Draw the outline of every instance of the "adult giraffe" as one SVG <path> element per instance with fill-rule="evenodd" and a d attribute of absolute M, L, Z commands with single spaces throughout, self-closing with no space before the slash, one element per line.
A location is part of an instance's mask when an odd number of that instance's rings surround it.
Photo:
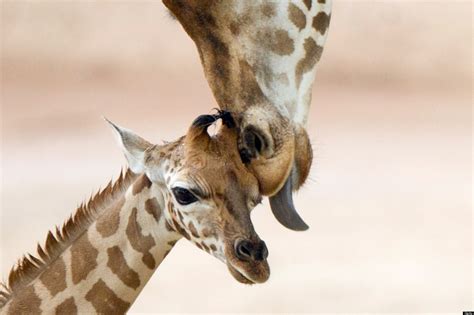
<path fill-rule="evenodd" d="M 258 179 L 262 194 L 269 196 L 272 210 L 277 219 L 285 226 L 294 230 L 304 230 L 308 228 L 293 206 L 292 191 L 297 189 L 306 181 L 312 161 L 312 149 L 305 127 L 309 109 L 316 65 L 320 59 L 327 35 L 331 13 L 331 0 L 251 1 L 233 0 L 163 0 L 164 4 L 180 22 L 197 46 L 207 80 L 220 107 L 239 115 L 240 134 L 238 144 L 243 159 Z"/>

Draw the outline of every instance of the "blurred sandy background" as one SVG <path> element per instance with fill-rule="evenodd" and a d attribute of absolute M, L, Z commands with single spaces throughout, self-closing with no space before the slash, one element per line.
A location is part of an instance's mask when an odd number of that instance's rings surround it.
<path fill-rule="evenodd" d="M 238 284 L 221 263 L 184 241 L 180 242 L 160 267 L 132 308 L 131 312 L 311 312 L 458 312 L 473 309 L 472 278 L 471 145 L 472 5 L 470 1 L 336 1 L 328 40 L 314 88 L 309 130 L 314 145 L 315 159 L 310 181 L 295 198 L 300 212 L 312 228 L 306 233 L 298 233 L 285 230 L 272 216 L 267 203 L 252 212 L 256 230 L 269 246 L 272 275 L 267 284 L 250 287 Z M 2 188 L 0 250 L 1 275 L 4 280 L 12 264 L 26 251 L 34 251 L 36 241 L 43 242 L 48 229 L 63 222 L 79 203 L 117 174 L 125 161 L 101 115 L 129 128 L 154 141 L 170 140 L 184 134 L 192 119 L 216 106 L 203 75 L 195 47 L 177 22 L 170 19 L 160 1 L 88 2 L 11 1 L 1 3 L 1 94 Z"/>

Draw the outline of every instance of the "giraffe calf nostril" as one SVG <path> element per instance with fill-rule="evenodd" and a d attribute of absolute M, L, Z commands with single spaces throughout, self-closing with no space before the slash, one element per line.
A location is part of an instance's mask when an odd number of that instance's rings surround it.
<path fill-rule="evenodd" d="M 236 256 L 241 260 L 248 261 L 252 259 L 252 245 L 249 241 L 243 240 L 236 242 L 235 249 Z"/>
<path fill-rule="evenodd" d="M 240 240 L 235 243 L 235 253 L 238 258 L 243 261 L 261 261 L 265 260 L 268 256 L 268 249 L 263 241 L 253 242 L 246 240 Z"/>

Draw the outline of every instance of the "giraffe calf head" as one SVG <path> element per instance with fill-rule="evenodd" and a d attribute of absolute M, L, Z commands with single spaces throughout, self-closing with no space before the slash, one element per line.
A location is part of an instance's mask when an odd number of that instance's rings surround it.
<path fill-rule="evenodd" d="M 166 222 L 166 228 L 177 232 L 201 249 L 211 254 L 225 263 L 231 273 L 238 281 L 249 284 L 265 282 L 271 273 L 267 261 L 268 251 L 266 245 L 255 232 L 249 213 L 261 200 L 258 181 L 252 172 L 242 162 L 237 146 L 238 132 L 233 119 L 229 113 L 221 112 L 217 115 L 201 115 L 193 122 L 186 135 L 177 141 L 160 146 L 152 144 L 128 130 L 113 125 L 117 133 L 131 169 L 136 173 L 144 173 L 154 185 L 161 188 L 159 192 L 166 208 L 162 213 Z M 206 128 L 221 118 L 223 123 L 218 133 L 211 137 Z"/>

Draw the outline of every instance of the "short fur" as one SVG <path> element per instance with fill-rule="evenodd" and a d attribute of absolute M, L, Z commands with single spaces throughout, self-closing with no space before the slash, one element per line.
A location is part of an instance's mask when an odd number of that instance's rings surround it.
<path fill-rule="evenodd" d="M 75 212 L 63 225 L 62 228 L 56 227 L 54 232 L 49 231 L 47 235 L 46 241 L 43 247 L 38 244 L 37 251 L 39 258 L 29 254 L 20 259 L 18 263 L 11 269 L 8 279 L 8 284 L 0 283 L 0 308 L 7 304 L 13 295 L 26 287 L 29 283 L 40 275 L 45 269 L 49 265 L 72 243 L 79 237 L 100 214 L 106 208 L 116 200 L 119 199 L 138 176 L 127 169 L 121 172 L 118 178 L 115 182 L 110 181 L 104 189 L 100 190 L 87 202 L 80 205 Z"/>

